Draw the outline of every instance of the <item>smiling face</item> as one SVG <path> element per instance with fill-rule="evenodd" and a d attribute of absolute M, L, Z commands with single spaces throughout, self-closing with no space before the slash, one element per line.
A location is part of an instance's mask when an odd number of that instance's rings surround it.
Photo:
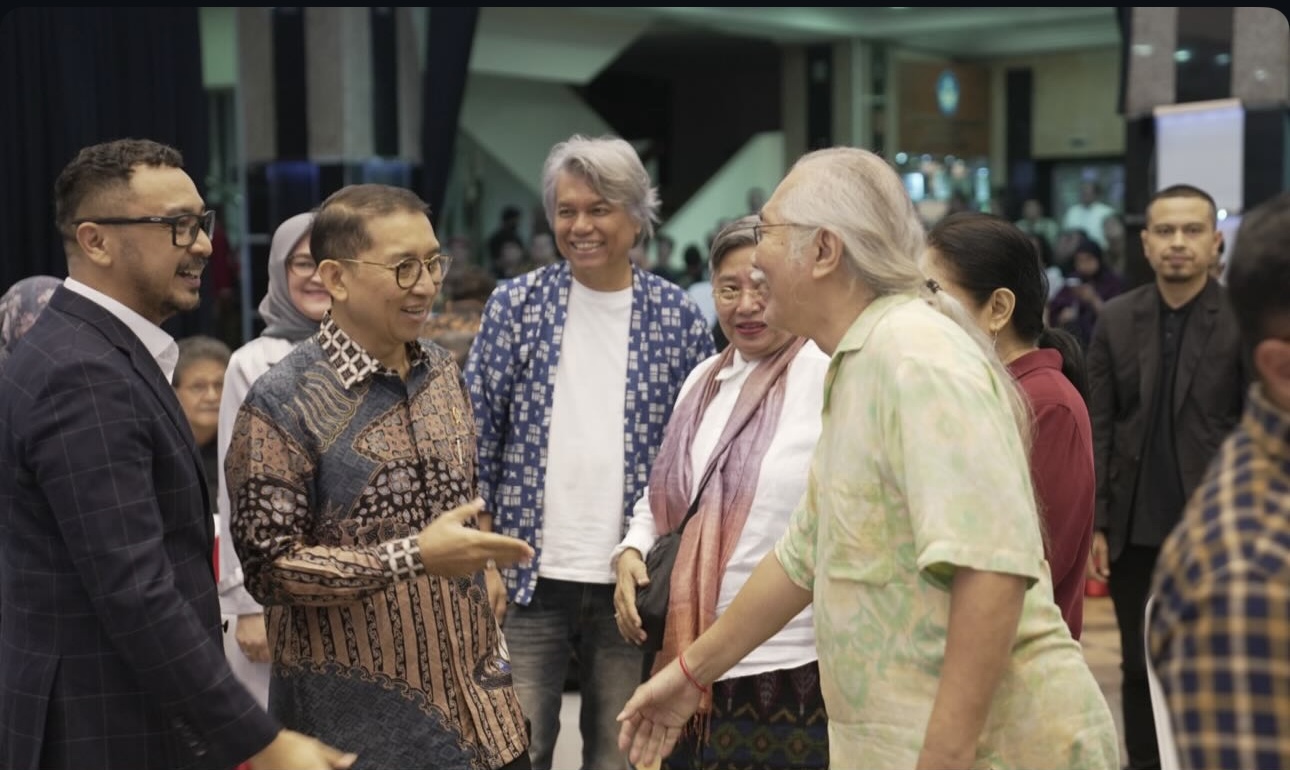
<path fill-rule="evenodd" d="M 82 224 L 79 228 L 94 228 L 95 261 L 103 271 L 103 283 L 114 297 L 155 324 L 159 324 L 176 313 L 196 309 L 200 303 L 201 276 L 213 249 L 209 237 L 200 229 L 193 244 L 183 247 L 174 246 L 169 224 L 102 225 Z M 171 216 L 188 213 L 200 214 L 205 206 L 191 178 L 181 169 L 170 167 L 135 166 L 126 193 L 112 202 L 104 201 L 84 208 L 81 218 Z"/>
<path fill-rule="evenodd" d="M 772 354 L 788 343 L 792 336 L 787 332 L 768 326 L 765 320 L 767 286 L 752 264 L 754 247 L 748 246 L 729 251 L 720 262 L 719 268 L 712 278 L 714 298 L 720 327 L 729 341 L 746 360 L 757 360 Z"/>
<path fill-rule="evenodd" d="M 317 272 L 317 265 L 311 254 L 308 233 L 306 233 L 296 245 L 286 262 L 288 288 L 291 300 L 298 310 L 312 321 L 321 321 L 331 306 L 331 297 Z"/>
<path fill-rule="evenodd" d="M 629 253 L 641 230 L 641 226 L 632 218 L 621 204 L 611 203 L 592 187 L 585 177 L 566 171 L 560 171 L 555 184 L 554 231 L 557 248 L 570 264 L 575 277 L 585 284 L 595 283 L 594 275 L 626 270 L 630 264 Z"/>
<path fill-rule="evenodd" d="M 344 289 L 335 299 L 347 321 L 344 330 L 371 354 L 385 362 L 385 356 L 418 338 L 443 281 L 430 268 L 423 268 L 417 282 L 409 288 L 399 287 L 394 270 L 375 265 L 345 262 Z M 352 258 L 392 267 L 409 258 L 428 260 L 440 253 L 440 245 L 427 216 L 419 212 L 399 212 L 367 219 L 366 229 L 371 241 L 370 247 Z"/>

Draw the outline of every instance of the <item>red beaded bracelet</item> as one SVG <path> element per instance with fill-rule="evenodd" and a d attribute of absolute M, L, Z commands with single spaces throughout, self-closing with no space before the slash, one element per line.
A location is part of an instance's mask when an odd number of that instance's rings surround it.
<path fill-rule="evenodd" d="M 700 692 L 705 694 L 708 692 L 708 688 L 699 683 L 699 682 L 690 672 L 685 662 L 683 652 L 678 657 L 679 664 L 682 671 L 685 676 L 693 686 L 697 688 Z"/>

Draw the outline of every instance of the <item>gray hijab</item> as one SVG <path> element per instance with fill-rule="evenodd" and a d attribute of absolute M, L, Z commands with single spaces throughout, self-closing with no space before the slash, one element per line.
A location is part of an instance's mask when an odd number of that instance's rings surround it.
<path fill-rule="evenodd" d="M 288 281 L 288 259 L 295 248 L 308 233 L 315 216 L 313 212 L 306 212 L 294 216 L 286 220 L 277 228 L 272 239 L 268 267 L 268 289 L 258 308 L 260 316 L 266 324 L 263 336 L 283 338 L 295 342 L 305 340 L 319 329 L 319 322 L 312 321 L 299 310 L 291 299 Z"/>

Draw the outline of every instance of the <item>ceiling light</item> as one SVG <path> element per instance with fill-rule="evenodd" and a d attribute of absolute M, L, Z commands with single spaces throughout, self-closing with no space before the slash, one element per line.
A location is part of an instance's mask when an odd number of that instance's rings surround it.
<path fill-rule="evenodd" d="M 1174 52 L 1174 62 L 1183 63 L 1190 61 L 1192 57 L 1192 52 L 1188 49 L 1179 49 Z"/>

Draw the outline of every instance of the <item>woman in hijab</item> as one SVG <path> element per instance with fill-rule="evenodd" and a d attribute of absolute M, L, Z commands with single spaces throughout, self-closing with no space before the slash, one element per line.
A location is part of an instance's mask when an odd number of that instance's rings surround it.
<path fill-rule="evenodd" d="M 33 324 L 62 280 L 54 277 L 40 275 L 23 279 L 12 285 L 0 299 L 0 368 L 8 356 L 11 348 L 17 341 Z"/>
<path fill-rule="evenodd" d="M 310 252 L 309 235 L 315 215 L 311 212 L 295 215 L 282 223 L 273 236 L 268 265 L 268 289 L 258 308 L 266 327 L 260 336 L 234 351 L 227 368 L 219 413 L 218 440 L 219 487 L 218 494 L 220 541 L 231 545 L 229 526 L 230 502 L 228 498 L 224 465 L 238 410 L 254 382 L 301 342 L 314 334 L 331 305 L 331 298 L 317 275 L 317 265 Z M 241 564 L 232 546 L 219 548 L 220 601 L 222 614 L 237 616 L 235 637 L 238 650 L 228 650 L 231 668 L 263 705 L 267 704 L 270 660 L 262 607 L 244 590 Z"/>

